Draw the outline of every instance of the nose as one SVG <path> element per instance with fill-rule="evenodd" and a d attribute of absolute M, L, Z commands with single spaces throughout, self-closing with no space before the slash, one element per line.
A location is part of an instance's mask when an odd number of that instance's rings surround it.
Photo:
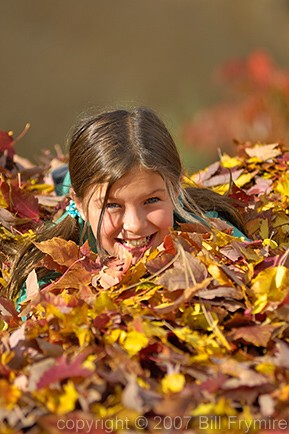
<path fill-rule="evenodd" d="M 142 212 L 134 207 L 132 208 L 127 208 L 124 213 L 123 216 L 123 220 L 122 224 L 123 228 L 126 232 L 129 232 L 135 234 L 139 234 L 143 231 L 145 224 L 145 217 Z"/>

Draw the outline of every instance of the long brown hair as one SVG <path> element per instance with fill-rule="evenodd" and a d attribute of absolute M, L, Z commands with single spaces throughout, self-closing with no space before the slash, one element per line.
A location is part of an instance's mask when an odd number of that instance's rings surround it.
<path fill-rule="evenodd" d="M 183 170 L 178 150 L 172 137 L 164 124 L 154 112 L 146 108 L 137 108 L 131 111 L 125 110 L 116 110 L 81 119 L 73 129 L 69 143 L 69 169 L 72 188 L 77 199 L 81 200 L 99 184 L 108 183 L 98 227 L 96 242 L 97 249 L 100 254 L 105 254 L 101 244 L 100 231 L 104 212 L 111 186 L 135 166 L 140 166 L 159 173 L 165 182 L 177 215 L 187 221 L 194 221 L 194 215 L 204 217 L 203 213 L 209 209 L 224 212 L 226 217 L 239 228 L 243 229 L 241 219 L 234 207 L 227 199 L 209 190 L 191 188 L 185 189 L 181 187 Z M 44 255 L 30 242 L 29 242 L 19 250 L 13 268 L 13 273 L 8 289 L 11 297 L 15 297 L 28 274 Z M 47 240 L 54 236 L 58 236 L 78 242 L 80 236 L 77 221 L 69 217 L 58 223 L 37 232 L 37 241 Z M 44 270 L 38 270 L 41 275 Z"/>

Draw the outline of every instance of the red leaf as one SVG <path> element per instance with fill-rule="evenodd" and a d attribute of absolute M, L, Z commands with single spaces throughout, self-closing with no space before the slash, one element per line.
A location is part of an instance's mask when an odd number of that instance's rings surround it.
<path fill-rule="evenodd" d="M 176 250 L 173 239 L 171 235 L 167 235 L 164 239 L 164 241 L 163 243 L 166 253 L 175 255 L 177 251 Z"/>
<path fill-rule="evenodd" d="M 92 375 L 92 371 L 86 368 L 83 368 L 82 363 L 86 358 L 88 354 L 87 350 L 86 352 L 78 355 L 71 361 L 67 361 L 65 354 L 56 360 L 56 365 L 48 369 L 42 376 L 39 380 L 37 384 L 38 389 L 48 386 L 52 383 L 57 382 L 63 380 L 67 378 L 76 377 L 87 377 Z"/>
<path fill-rule="evenodd" d="M 242 206 L 243 205 L 244 207 L 244 204 L 248 205 L 251 199 L 251 196 L 246 192 L 242 189 L 238 187 L 235 183 L 233 183 L 231 189 L 229 196 L 230 198 L 235 199 L 239 201 L 238 205 Z"/>
<path fill-rule="evenodd" d="M 11 317 L 17 322 L 15 323 L 19 323 L 20 320 L 14 304 L 12 301 L 5 298 L 4 297 L 0 297 L 0 314 L 5 318 Z"/>
<path fill-rule="evenodd" d="M 99 315 L 94 319 L 93 324 L 98 330 L 102 330 L 106 325 L 107 324 L 109 323 L 110 319 L 110 315 L 106 313 L 103 313 Z"/>
<path fill-rule="evenodd" d="M 7 151 L 8 157 L 12 159 L 15 153 L 13 146 L 14 142 L 12 132 L 0 131 L 0 151 L 2 152 Z"/>
<path fill-rule="evenodd" d="M 39 215 L 38 199 L 31 193 L 20 188 L 7 183 L 6 181 L 1 184 L 1 190 L 7 203 L 9 204 L 11 211 L 16 214 L 20 217 L 28 217 L 33 220 L 37 222 L 40 220 Z"/>

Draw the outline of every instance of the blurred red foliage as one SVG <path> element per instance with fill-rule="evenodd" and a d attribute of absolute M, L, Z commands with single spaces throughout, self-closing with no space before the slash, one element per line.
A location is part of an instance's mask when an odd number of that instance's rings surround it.
<path fill-rule="evenodd" d="M 218 72 L 218 77 L 228 92 L 228 100 L 196 113 L 190 122 L 185 124 L 183 130 L 184 145 L 197 149 L 206 150 L 208 155 L 215 154 L 217 148 L 229 153 L 235 150 L 234 141 L 243 142 L 248 141 L 255 142 L 282 142 L 289 143 L 289 73 L 277 67 L 269 56 L 264 52 L 259 51 L 252 53 L 246 60 L 232 60 L 222 66 Z"/>

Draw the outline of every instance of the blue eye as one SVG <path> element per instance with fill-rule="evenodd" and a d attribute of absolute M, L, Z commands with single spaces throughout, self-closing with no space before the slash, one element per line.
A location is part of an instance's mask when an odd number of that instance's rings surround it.
<path fill-rule="evenodd" d="M 109 209 L 114 209 L 120 207 L 120 205 L 116 203 L 107 203 L 106 207 Z"/>
<path fill-rule="evenodd" d="M 161 200 L 157 197 L 152 197 L 148 199 L 147 199 L 145 203 L 152 204 L 150 203 L 155 203 Z"/>

